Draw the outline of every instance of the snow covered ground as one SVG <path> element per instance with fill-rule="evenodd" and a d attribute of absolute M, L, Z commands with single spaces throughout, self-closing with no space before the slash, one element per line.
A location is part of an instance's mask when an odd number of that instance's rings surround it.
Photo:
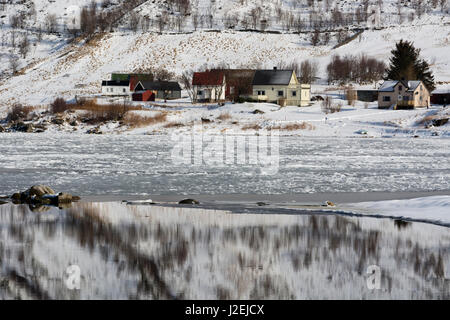
<path fill-rule="evenodd" d="M 398 218 L 403 219 L 411 219 L 417 221 L 421 220 L 440 224 L 450 226 L 450 196 L 431 196 L 433 197 L 428 197 L 405 200 L 392 200 L 386 201 L 364 202 L 353 204 L 346 204 L 345 207 L 354 208 L 354 210 L 359 213 Z"/>
<path fill-rule="evenodd" d="M 422 56 L 431 63 L 431 68 L 437 81 L 445 83 L 450 81 L 448 48 L 450 39 L 450 24 L 438 25 L 408 26 L 394 26 L 382 30 L 366 31 L 356 40 L 336 49 L 332 49 L 333 45 L 313 47 L 309 44 L 309 34 L 265 34 L 233 31 L 213 32 L 200 31 L 189 34 L 167 34 L 115 32 L 101 35 L 87 45 L 82 42 L 65 45 L 56 39 L 49 38 L 44 44 L 33 47 L 32 53 L 17 76 L 6 78 L 0 85 L 0 107 L 7 107 L 16 102 L 31 105 L 41 105 L 50 103 L 57 95 L 71 100 L 77 95 L 95 94 L 101 92 L 101 80 L 109 78 L 110 73 L 115 71 L 130 72 L 143 68 L 157 68 L 164 67 L 180 76 L 184 70 L 196 70 L 205 65 L 227 64 L 232 68 L 244 67 L 253 68 L 271 68 L 281 63 L 299 62 L 309 59 L 316 60 L 320 65 L 319 78 L 326 79 L 326 66 L 332 55 L 365 54 L 387 61 L 396 41 L 403 39 L 413 40 L 414 44 L 422 50 Z M 9 65 L 5 54 L 1 65 L 8 69 Z"/>

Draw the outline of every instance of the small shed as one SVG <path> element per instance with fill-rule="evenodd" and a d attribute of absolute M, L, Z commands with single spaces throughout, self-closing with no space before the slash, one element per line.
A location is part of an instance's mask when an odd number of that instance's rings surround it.
<path fill-rule="evenodd" d="M 132 95 L 132 101 L 138 101 L 142 102 L 149 101 L 155 101 L 155 93 L 149 90 L 144 91 L 134 92 Z"/>
<path fill-rule="evenodd" d="M 444 105 L 450 104 L 450 89 L 438 89 L 434 91 L 433 91 L 431 95 L 431 103 L 435 104 Z"/>
<path fill-rule="evenodd" d="M 358 101 L 369 102 L 373 102 L 378 101 L 378 90 L 374 89 L 360 89 L 356 91 Z"/>
<path fill-rule="evenodd" d="M 137 93 L 143 92 L 150 91 L 154 93 L 156 99 L 165 99 L 163 100 L 180 99 L 181 97 L 181 88 L 178 82 L 162 81 L 139 81 L 133 90 Z"/>

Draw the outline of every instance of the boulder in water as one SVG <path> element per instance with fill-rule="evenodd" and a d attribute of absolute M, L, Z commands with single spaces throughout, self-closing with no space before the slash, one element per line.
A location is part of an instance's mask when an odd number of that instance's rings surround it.
<path fill-rule="evenodd" d="M 201 203 L 197 200 L 193 199 L 184 199 L 180 201 L 179 200 L 178 204 L 199 204 Z"/>

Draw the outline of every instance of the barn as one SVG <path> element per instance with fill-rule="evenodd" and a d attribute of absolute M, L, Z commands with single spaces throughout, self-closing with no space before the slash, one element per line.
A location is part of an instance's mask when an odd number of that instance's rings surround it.
<path fill-rule="evenodd" d="M 166 100 L 179 99 L 181 98 L 181 88 L 178 82 L 162 81 L 139 81 L 134 89 L 135 93 L 151 92 L 155 95 L 154 99 L 162 99 Z M 151 100 L 141 100 L 144 101 L 153 101 Z"/>

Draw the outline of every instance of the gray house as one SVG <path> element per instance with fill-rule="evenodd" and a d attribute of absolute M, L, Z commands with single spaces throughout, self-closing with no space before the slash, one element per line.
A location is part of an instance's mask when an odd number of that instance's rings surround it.
<path fill-rule="evenodd" d="M 155 93 L 156 99 L 165 99 L 163 100 L 180 99 L 181 97 L 181 88 L 178 82 L 162 81 L 139 81 L 133 90 L 136 92 L 141 92 L 150 91 Z"/>

